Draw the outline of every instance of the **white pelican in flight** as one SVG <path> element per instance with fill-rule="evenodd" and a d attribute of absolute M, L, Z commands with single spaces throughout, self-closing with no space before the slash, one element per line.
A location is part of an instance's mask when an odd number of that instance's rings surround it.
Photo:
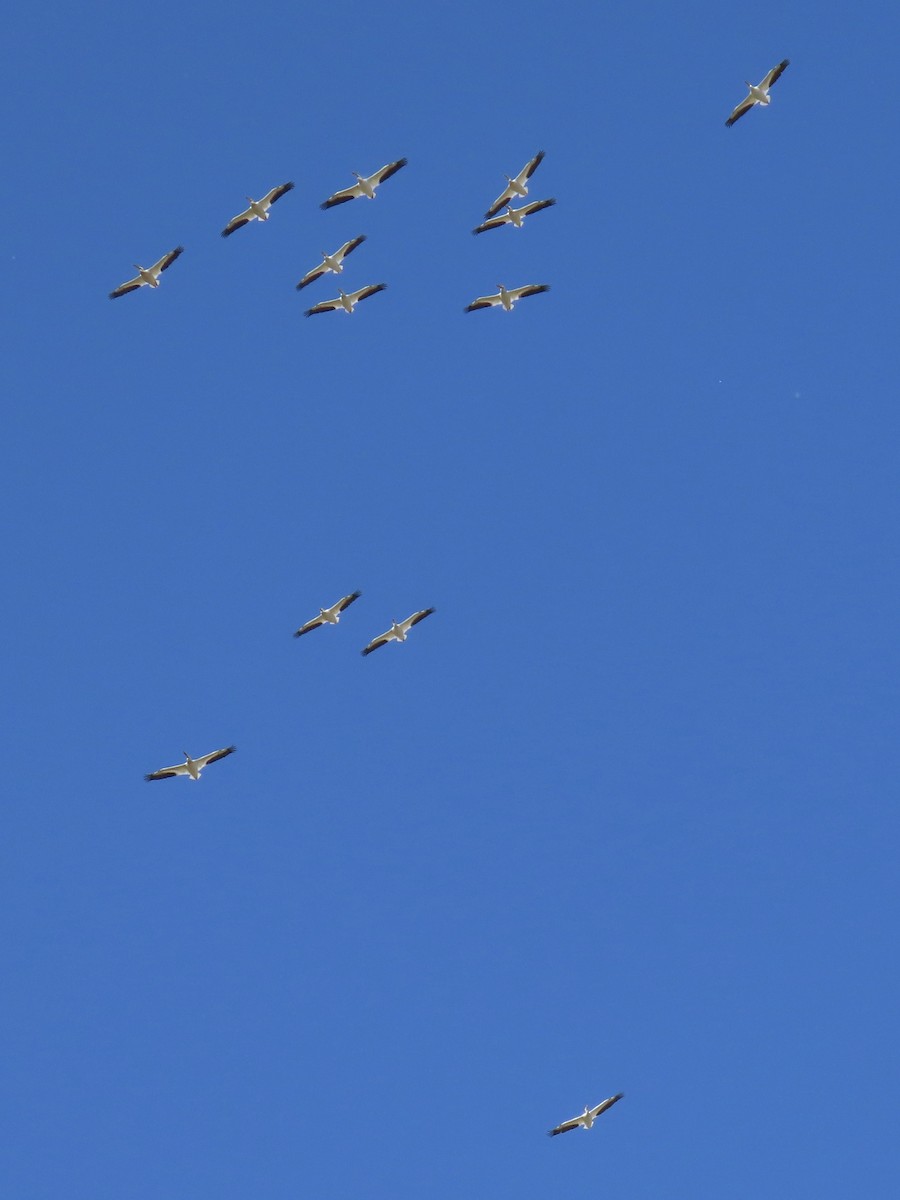
<path fill-rule="evenodd" d="M 545 284 L 537 285 L 528 285 L 520 288 L 508 289 L 503 284 L 497 284 L 499 290 L 497 294 L 477 298 L 465 308 L 464 312 L 469 312 L 479 309 L 497 306 L 502 306 L 505 311 L 511 312 L 516 302 L 525 297 L 549 291 L 551 286 Z"/>
<path fill-rule="evenodd" d="M 548 1132 L 548 1136 L 554 1136 L 581 1127 L 585 1129 L 590 1129 L 597 1118 L 618 1101 L 623 1098 L 624 1093 L 619 1093 L 603 1101 L 593 1108 L 586 1107 L 582 1114 L 562 1123 Z"/>
<path fill-rule="evenodd" d="M 375 198 L 375 191 L 381 184 L 407 164 L 408 159 L 404 157 L 394 162 L 387 164 L 367 178 L 353 172 L 358 182 L 350 187 L 336 192 L 320 205 L 321 209 L 327 209 L 364 196 L 371 200 Z"/>
<path fill-rule="evenodd" d="M 372 640 L 361 652 L 364 657 L 390 641 L 405 642 L 412 627 L 434 612 L 435 608 L 431 607 L 415 613 L 400 623 L 394 622 L 389 630 Z"/>
<path fill-rule="evenodd" d="M 540 211 L 556 204 L 555 198 L 536 201 L 516 208 L 507 205 L 504 213 L 484 222 L 472 231 L 476 235 L 491 229 L 498 228 L 508 224 L 518 228 L 522 227 L 525 217 L 535 212 Z"/>
<path fill-rule="evenodd" d="M 327 272 L 338 274 L 343 271 L 343 259 L 367 239 L 365 235 L 361 235 L 343 244 L 343 245 L 331 255 L 322 252 L 322 263 L 305 274 L 296 287 L 298 291 L 310 284 Z"/>
<path fill-rule="evenodd" d="M 145 780 L 150 781 L 183 775 L 188 776 L 195 781 L 199 780 L 201 772 L 207 765 L 231 754 L 236 750 L 236 746 L 232 745 L 226 748 L 218 750 L 193 760 L 185 751 L 185 763 L 163 768 L 155 772 L 145 775 Z"/>
<path fill-rule="evenodd" d="M 226 238 L 239 228 L 254 220 L 267 221 L 269 217 L 269 209 L 279 198 L 295 187 L 294 182 L 288 182 L 272 189 L 263 197 L 259 200 L 254 200 L 248 196 L 249 208 L 231 219 L 222 231 L 222 236 Z"/>
<path fill-rule="evenodd" d="M 528 192 L 527 182 L 545 157 L 545 151 L 539 151 L 522 169 L 516 177 L 504 176 L 507 180 L 507 186 L 487 211 L 485 215 L 488 220 L 492 217 L 511 200 L 517 196 L 522 197 L 526 196 Z"/>
<path fill-rule="evenodd" d="M 749 89 L 749 94 L 732 112 L 726 122 L 726 126 L 730 127 L 755 105 L 760 104 L 766 106 L 770 104 L 769 90 L 782 74 L 789 64 L 789 60 L 785 59 L 769 71 L 760 84 L 755 86 L 746 81 L 746 85 Z"/>
<path fill-rule="evenodd" d="M 116 298 L 143 286 L 158 287 L 160 274 L 168 268 L 183 252 L 184 248 L 179 246 L 162 257 L 159 261 L 149 268 L 143 268 L 138 263 L 134 265 L 139 274 L 133 279 L 122 284 L 109 294 L 109 298 Z"/>
<path fill-rule="evenodd" d="M 309 316 L 326 312 L 342 310 L 351 315 L 355 307 L 358 303 L 375 294 L 386 289 L 387 284 L 381 283 L 376 285 L 370 285 L 349 294 L 340 289 L 338 297 L 319 303 L 306 311 L 305 316 Z"/>
<path fill-rule="evenodd" d="M 293 636 L 297 638 L 326 623 L 334 625 L 339 624 L 341 613 L 361 595 L 361 591 L 357 591 L 345 596 L 329 608 L 321 608 L 318 616 L 310 620 L 296 630 Z"/>

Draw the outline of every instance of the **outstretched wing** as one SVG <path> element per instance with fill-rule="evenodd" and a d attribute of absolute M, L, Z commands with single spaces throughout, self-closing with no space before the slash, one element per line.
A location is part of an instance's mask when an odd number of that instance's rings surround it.
<path fill-rule="evenodd" d="M 468 305 L 463 311 L 469 312 L 498 305 L 500 302 L 499 294 L 491 296 L 478 298 Z"/>
<path fill-rule="evenodd" d="M 151 269 L 151 271 L 160 273 L 168 269 L 177 258 L 184 252 L 184 246 L 178 246 L 160 259 Z"/>
<path fill-rule="evenodd" d="M 139 277 L 124 283 L 109 293 L 109 298 L 117 298 L 139 288 L 144 285 L 144 281 Z"/>
<path fill-rule="evenodd" d="M 318 627 L 324 623 L 320 616 L 309 621 L 294 632 L 293 637 L 298 638 Z"/>
<path fill-rule="evenodd" d="M 510 294 L 516 300 L 533 295 L 542 293 L 550 290 L 550 285 L 529 285 L 516 289 L 510 289 Z"/>
<path fill-rule="evenodd" d="M 786 59 L 781 62 L 768 73 L 762 83 L 762 87 L 768 90 L 780 77 L 791 61 Z"/>
<path fill-rule="evenodd" d="M 517 181 L 520 185 L 530 179 L 534 172 L 543 160 L 545 153 L 542 149 L 528 162 L 517 177 Z"/>
<path fill-rule="evenodd" d="M 386 644 L 392 639 L 386 633 L 372 640 L 361 652 L 362 656 L 366 656 L 375 650 Z"/>
<path fill-rule="evenodd" d="M 508 185 L 484 214 L 487 219 L 492 218 L 501 208 L 505 206 L 515 193 Z"/>
<path fill-rule="evenodd" d="M 362 243 L 366 240 L 366 235 L 359 235 L 359 236 L 343 244 L 333 257 L 340 263 Z"/>
<path fill-rule="evenodd" d="M 323 209 L 327 209 L 347 202 L 360 197 L 364 194 L 358 184 L 354 185 L 335 193 L 319 206 Z"/>
<path fill-rule="evenodd" d="M 404 157 L 391 163 L 387 164 L 383 167 L 370 178 L 370 182 L 379 185 L 388 179 L 408 163 L 408 159 Z"/>
<path fill-rule="evenodd" d="M 433 606 L 424 610 L 421 610 L 413 614 L 402 623 L 402 628 L 407 632 L 414 626 L 431 614 L 436 610 Z"/>
<path fill-rule="evenodd" d="M 361 596 L 362 592 L 358 590 L 341 599 L 341 600 L 337 606 L 339 612 L 343 612 L 352 603 Z"/>
<path fill-rule="evenodd" d="M 251 221 L 255 216 L 251 209 L 247 209 L 230 220 L 226 226 L 222 231 L 221 236 L 226 238 L 238 229 Z"/>
<path fill-rule="evenodd" d="M 304 312 L 306 317 L 336 310 L 342 308 L 342 303 L 340 298 L 336 298 L 331 300 L 321 302 Z"/>
<path fill-rule="evenodd" d="M 269 206 L 273 204 L 285 194 L 295 188 L 294 182 L 287 182 L 270 190 L 263 199 L 262 203 Z"/>
<path fill-rule="evenodd" d="M 507 215 L 503 215 L 486 221 L 472 230 L 473 235 L 477 235 L 486 231 L 503 226 L 504 224 L 511 223 L 511 218 Z"/>
<path fill-rule="evenodd" d="M 370 285 L 350 294 L 350 299 L 359 302 L 381 291 L 386 290 L 387 285 L 383 283 L 375 285 Z"/>
<path fill-rule="evenodd" d="M 231 746 L 217 750 L 206 755 L 196 761 L 197 768 L 202 770 L 206 766 L 227 756 L 236 751 L 236 745 Z"/>
<path fill-rule="evenodd" d="M 319 278 L 325 273 L 327 269 L 323 263 L 309 272 L 296 284 L 296 290 L 301 290 Z"/>
<path fill-rule="evenodd" d="M 748 95 L 733 111 L 725 123 L 727 127 L 730 127 L 755 105 L 756 102 L 751 94 Z"/>
<path fill-rule="evenodd" d="M 180 775 L 185 775 L 189 773 L 186 764 L 180 764 L 180 765 L 164 768 L 144 776 L 146 781 L 153 781 L 173 777 Z"/>
<path fill-rule="evenodd" d="M 593 1109 L 591 1111 L 594 1119 L 603 1113 L 613 1105 L 623 1098 L 624 1093 L 619 1093 L 604 1100 Z"/>

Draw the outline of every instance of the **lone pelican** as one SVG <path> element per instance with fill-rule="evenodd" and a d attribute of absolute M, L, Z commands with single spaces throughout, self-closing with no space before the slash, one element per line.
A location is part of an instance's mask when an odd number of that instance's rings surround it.
<path fill-rule="evenodd" d="M 412 627 L 424 619 L 435 611 L 434 606 L 415 613 L 400 623 L 393 621 L 390 629 L 370 642 L 361 652 L 364 657 L 390 641 L 405 642 Z"/>
<path fill-rule="evenodd" d="M 294 632 L 293 636 L 297 638 L 326 623 L 334 625 L 339 624 L 341 613 L 351 604 L 362 595 L 361 591 L 357 591 L 344 597 L 329 608 L 320 608 L 318 616 L 307 622 Z"/>
<path fill-rule="evenodd" d="M 318 266 L 306 273 L 296 286 L 296 290 L 301 290 L 327 272 L 338 274 L 343 272 L 343 259 L 367 239 L 365 235 L 361 235 L 343 244 L 343 245 L 331 255 L 322 252 L 322 263 Z"/>
<path fill-rule="evenodd" d="M 184 249 L 181 245 L 162 257 L 159 261 L 149 268 L 143 268 L 138 263 L 134 265 L 139 274 L 133 279 L 124 283 L 108 294 L 110 298 L 116 298 L 144 286 L 155 288 L 159 287 L 159 276 L 182 254 Z"/>
<path fill-rule="evenodd" d="M 327 209 L 354 199 L 365 197 L 371 200 L 375 199 L 375 191 L 380 185 L 407 164 L 408 159 L 404 157 L 391 163 L 387 164 L 370 176 L 364 177 L 355 172 L 351 172 L 357 178 L 357 183 L 348 188 L 336 192 L 320 205 L 321 209 Z"/>
<path fill-rule="evenodd" d="M 749 89 L 749 94 L 732 112 L 726 122 L 726 126 L 730 127 L 755 105 L 760 104 L 766 106 L 770 104 L 769 90 L 788 66 L 790 60 L 785 59 L 769 71 L 759 85 L 753 85 L 746 81 L 746 85 Z"/>
<path fill-rule="evenodd" d="M 535 201 L 517 208 L 507 205 L 505 213 L 484 222 L 472 231 L 476 235 L 495 228 L 508 224 L 518 228 L 522 227 L 525 217 L 535 212 L 540 211 L 556 204 L 555 198 L 545 200 Z"/>
<path fill-rule="evenodd" d="M 511 200 L 517 196 L 523 197 L 528 194 L 527 182 L 545 157 L 545 153 L 542 149 L 522 169 L 516 177 L 503 176 L 507 179 L 507 186 L 487 211 L 485 215 L 488 220 L 492 217 Z"/>
<path fill-rule="evenodd" d="M 264 197 L 257 201 L 248 196 L 249 208 L 231 219 L 222 231 L 222 237 L 228 237 L 239 228 L 254 220 L 267 221 L 269 217 L 269 209 L 281 196 L 294 189 L 295 185 L 292 181 L 271 189 Z"/>
<path fill-rule="evenodd" d="M 195 781 L 199 780 L 202 770 L 211 763 L 230 755 L 236 750 L 236 746 L 232 745 L 193 760 L 185 751 L 185 762 L 174 766 L 163 768 L 155 772 L 145 775 L 145 780 L 150 781 L 183 775 L 188 776 Z"/>
<path fill-rule="evenodd" d="M 340 289 L 338 297 L 319 303 L 306 311 L 305 316 L 309 316 L 326 312 L 342 310 L 351 315 L 356 305 L 370 296 L 386 289 L 387 284 L 381 283 L 376 285 L 370 285 L 349 294 Z"/>
<path fill-rule="evenodd" d="M 608 1109 L 623 1097 L 625 1093 L 619 1093 L 605 1100 L 593 1108 L 586 1107 L 583 1113 L 576 1117 L 562 1123 L 548 1132 L 548 1136 L 554 1136 L 581 1127 L 585 1129 L 590 1129 L 597 1117 Z"/>
<path fill-rule="evenodd" d="M 497 306 L 502 306 L 505 311 L 510 312 L 513 308 L 516 302 L 525 297 L 549 291 L 551 286 L 545 284 L 537 285 L 528 285 L 520 288 L 508 289 L 503 284 L 497 284 L 499 290 L 497 294 L 477 298 L 465 308 L 464 312 L 469 312 L 479 309 Z"/>

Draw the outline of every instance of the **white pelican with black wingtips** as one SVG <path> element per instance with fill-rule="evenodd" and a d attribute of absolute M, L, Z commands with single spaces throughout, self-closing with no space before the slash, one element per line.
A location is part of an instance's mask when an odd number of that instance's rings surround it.
<path fill-rule="evenodd" d="M 788 66 L 790 60 L 785 59 L 769 71 L 759 85 L 753 85 L 745 81 L 750 93 L 732 112 L 726 122 L 726 126 L 730 127 L 754 106 L 759 105 L 768 106 L 771 101 L 769 90 Z"/>
<path fill-rule="evenodd" d="M 339 624 L 341 613 L 362 595 L 361 591 L 357 591 L 347 595 L 329 608 L 321 608 L 318 616 L 307 622 L 294 632 L 293 636 L 297 638 L 324 624 L 330 624 L 335 625 Z"/>
<path fill-rule="evenodd" d="M 185 762 L 174 766 L 163 768 L 155 772 L 145 775 L 145 781 L 152 781 L 179 776 L 187 776 L 193 780 L 198 781 L 202 770 L 210 764 L 235 752 L 236 746 L 232 745 L 226 748 L 218 750 L 193 760 L 185 751 Z"/>
<path fill-rule="evenodd" d="M 525 197 L 528 193 L 527 182 L 545 157 L 545 151 L 539 151 L 522 169 L 516 177 L 505 176 L 508 185 L 484 215 L 489 219 L 516 197 Z"/>
<path fill-rule="evenodd" d="M 375 199 L 376 189 L 389 178 L 407 164 L 407 158 L 402 158 L 391 163 L 387 164 L 370 176 L 364 177 L 353 171 L 358 183 L 348 188 L 336 192 L 320 205 L 321 209 L 328 209 L 355 199 L 365 197 L 371 200 Z"/>
<path fill-rule="evenodd" d="M 484 222 L 472 231 L 476 235 L 492 229 L 498 228 L 504 225 L 511 225 L 516 228 L 521 228 L 524 222 L 525 217 L 535 212 L 540 211 L 558 203 L 554 197 L 546 200 L 535 201 L 517 208 L 507 205 L 504 213 Z"/>
<path fill-rule="evenodd" d="M 159 276 L 182 254 L 184 249 L 181 245 L 162 257 L 159 261 L 149 268 L 144 268 L 137 264 L 133 264 L 138 272 L 138 276 L 124 283 L 109 293 L 109 298 L 116 298 L 144 286 L 155 288 L 159 287 Z"/>
<path fill-rule="evenodd" d="M 507 289 L 503 284 L 498 284 L 499 291 L 494 295 L 477 298 L 465 308 L 464 312 L 470 312 L 479 309 L 499 306 L 509 313 L 518 301 L 525 297 L 549 291 L 551 286 L 546 284 L 536 285 L 528 285 L 519 288 Z"/>
<path fill-rule="evenodd" d="M 327 272 L 338 274 L 343 272 L 343 260 L 367 238 L 364 234 L 344 243 L 344 244 L 331 255 L 322 251 L 322 263 L 308 272 L 304 276 L 296 286 L 296 290 L 301 290 Z"/>
<path fill-rule="evenodd" d="M 272 188 L 261 200 L 255 200 L 248 196 L 249 207 L 241 213 L 231 219 L 222 231 L 222 236 L 226 238 L 239 228 L 254 220 L 265 221 L 269 220 L 269 210 L 273 204 L 285 194 L 296 187 L 292 181 Z"/>
<path fill-rule="evenodd" d="M 554 1136 L 578 1128 L 590 1129 L 597 1118 L 623 1097 L 625 1093 L 619 1093 L 605 1100 L 593 1108 L 586 1107 L 583 1113 L 576 1117 L 562 1123 L 548 1132 L 548 1136 Z"/>
<path fill-rule="evenodd" d="M 370 285 L 351 293 L 346 293 L 342 290 L 339 291 L 339 296 L 329 300 L 321 302 L 306 311 L 305 316 L 309 316 L 332 311 L 344 311 L 348 314 L 352 314 L 356 305 L 367 298 L 386 289 L 387 284 L 382 283 L 375 285 Z"/>
<path fill-rule="evenodd" d="M 415 613 L 400 623 L 392 622 L 391 628 L 371 641 L 361 652 L 364 657 L 384 645 L 392 641 L 405 642 L 412 627 L 436 611 L 433 606 Z"/>

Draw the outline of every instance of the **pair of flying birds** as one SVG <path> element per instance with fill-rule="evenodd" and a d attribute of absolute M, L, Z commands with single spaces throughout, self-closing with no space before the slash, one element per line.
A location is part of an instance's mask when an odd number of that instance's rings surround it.
<path fill-rule="evenodd" d="M 391 641 L 406 642 L 410 629 L 435 611 L 433 607 L 415 612 L 402 622 L 392 622 L 390 629 L 374 638 L 361 652 L 364 657 Z M 319 614 L 298 628 L 293 636 L 298 638 L 325 624 L 339 625 L 341 614 L 363 593 L 356 591 L 343 597 L 329 608 L 320 608 Z"/>

